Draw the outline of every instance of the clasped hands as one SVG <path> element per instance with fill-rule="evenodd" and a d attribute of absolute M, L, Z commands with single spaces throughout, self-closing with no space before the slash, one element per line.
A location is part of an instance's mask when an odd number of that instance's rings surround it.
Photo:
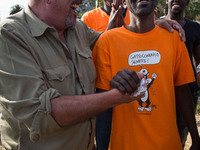
<path fill-rule="evenodd" d="M 138 100 L 143 97 L 144 97 L 145 91 L 142 92 L 138 94 L 135 94 L 138 92 L 138 88 L 140 85 L 140 81 L 144 78 L 144 74 L 139 72 L 136 72 L 130 69 L 126 69 L 126 68 L 121 71 L 118 71 L 117 73 L 113 78 L 110 83 L 111 87 L 111 88 L 115 88 L 119 90 L 122 94 L 124 94 L 133 98 L 133 100 Z M 146 86 L 145 84 L 144 86 Z"/>

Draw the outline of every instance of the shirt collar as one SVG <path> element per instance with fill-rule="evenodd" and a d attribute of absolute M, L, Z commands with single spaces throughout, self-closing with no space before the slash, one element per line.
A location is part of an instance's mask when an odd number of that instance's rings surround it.
<path fill-rule="evenodd" d="M 50 26 L 49 26 L 42 21 L 33 13 L 29 7 L 26 7 L 25 10 L 26 19 L 28 24 L 30 28 L 30 31 L 33 37 L 37 37 L 42 35 L 46 30 L 48 28 L 50 28 Z"/>

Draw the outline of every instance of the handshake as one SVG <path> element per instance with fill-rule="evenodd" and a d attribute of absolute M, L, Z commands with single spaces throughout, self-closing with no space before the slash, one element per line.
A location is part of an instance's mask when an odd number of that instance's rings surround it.
<path fill-rule="evenodd" d="M 139 72 L 136 72 L 130 69 L 126 69 L 126 68 L 121 71 L 118 71 L 116 75 L 113 78 L 110 83 L 111 87 L 111 88 L 115 88 L 119 90 L 121 93 L 130 95 L 132 97 L 135 99 L 140 99 L 138 98 L 144 97 L 145 93 L 145 92 L 147 89 L 147 83 L 146 78 L 143 73 Z"/>

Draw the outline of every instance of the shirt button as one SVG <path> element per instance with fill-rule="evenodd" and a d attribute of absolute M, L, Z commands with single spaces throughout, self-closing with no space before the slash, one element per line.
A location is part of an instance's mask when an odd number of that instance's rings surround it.
<path fill-rule="evenodd" d="M 37 142 L 40 138 L 39 134 L 33 134 L 31 137 L 32 141 L 36 142 L 36 140 Z"/>

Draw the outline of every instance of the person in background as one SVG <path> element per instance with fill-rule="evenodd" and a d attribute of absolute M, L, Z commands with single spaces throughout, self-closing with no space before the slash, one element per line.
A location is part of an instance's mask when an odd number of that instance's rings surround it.
<path fill-rule="evenodd" d="M 144 74 L 144 78 L 142 79 L 140 84 L 145 86 L 138 87 L 138 91 L 142 90 L 145 94 L 145 96 L 132 103 L 117 106 L 113 108 L 113 113 L 110 144 L 110 150 L 163 150 L 182 150 L 181 142 L 179 136 L 176 121 L 176 103 L 177 103 L 190 131 L 192 138 L 192 145 L 191 150 L 200 150 L 200 140 L 198 132 L 191 98 L 191 94 L 187 84 L 195 80 L 187 50 L 184 43 L 179 39 L 177 31 L 172 34 L 154 24 L 154 10 L 159 0 L 139 1 L 141 0 L 127 0 L 126 2 L 130 15 L 130 25 L 113 29 L 106 32 L 101 35 L 96 44 L 93 51 L 93 60 L 94 60 L 97 72 L 96 86 L 98 92 L 104 92 L 111 89 L 112 81 L 110 81 L 113 77 L 116 81 L 121 78 L 116 77 L 115 74 L 121 74 L 120 70 L 127 68 Z M 186 67 L 188 71 L 184 71 Z"/>
<path fill-rule="evenodd" d="M 156 7 L 154 11 L 155 15 L 155 19 L 158 19 L 160 16 L 160 12 Z"/>
<path fill-rule="evenodd" d="M 164 18 L 170 20 L 174 20 L 176 21 L 181 25 L 185 32 L 186 38 L 185 44 L 187 48 L 189 54 L 193 69 L 195 77 L 195 82 L 189 84 L 190 89 L 193 97 L 194 110 L 196 110 L 198 97 L 197 92 L 199 89 L 198 82 L 200 86 L 200 82 L 200 35 L 200 24 L 199 24 L 184 17 L 184 12 L 189 3 L 189 0 L 167 0 L 168 8 L 168 15 Z M 183 120 L 182 117 L 178 111 L 177 114 L 177 122 L 183 148 L 185 145 L 185 141 L 186 143 L 188 133 L 188 129 Z M 193 63 L 193 62 L 193 57 L 195 61 L 195 63 Z M 197 70 L 195 69 L 196 67 L 197 69 Z"/>
<path fill-rule="evenodd" d="M 87 24 L 87 26 L 95 30 L 96 31 L 100 32 L 101 31 L 106 31 L 109 21 L 110 15 L 111 13 L 113 0 L 103 0 L 103 6 L 89 11 L 84 14 L 81 18 L 81 20 Z M 122 7 L 122 12 L 121 12 L 124 18 L 124 21 L 127 26 L 130 22 L 129 12 L 126 7 L 125 1 L 123 0 L 114 0 L 114 3 L 117 3 L 122 4 L 123 8 Z"/>
<path fill-rule="evenodd" d="M 123 7 L 121 12 L 123 16 L 124 20 L 124 26 L 129 25 L 130 21 L 129 11 L 127 9 L 126 4 L 124 0 L 103 0 L 103 6 L 87 12 L 81 17 L 81 20 L 87 24 L 87 26 L 99 32 L 102 31 L 106 31 L 106 29 L 108 25 L 111 12 L 112 8 L 112 4 L 114 1 L 114 4 L 122 4 Z M 108 148 L 110 137 L 111 126 L 112 114 L 112 108 L 111 108 L 97 116 L 96 121 L 96 132 L 95 130 L 96 135 L 96 137 L 95 135 L 97 148 L 99 150 L 109 149 Z M 156 16 L 154 17 L 158 18 L 159 15 L 157 11 L 156 12 Z"/>
<path fill-rule="evenodd" d="M 168 6 L 167 6 L 163 8 L 163 13 L 164 15 L 160 17 L 162 19 L 166 17 L 168 12 Z"/>

